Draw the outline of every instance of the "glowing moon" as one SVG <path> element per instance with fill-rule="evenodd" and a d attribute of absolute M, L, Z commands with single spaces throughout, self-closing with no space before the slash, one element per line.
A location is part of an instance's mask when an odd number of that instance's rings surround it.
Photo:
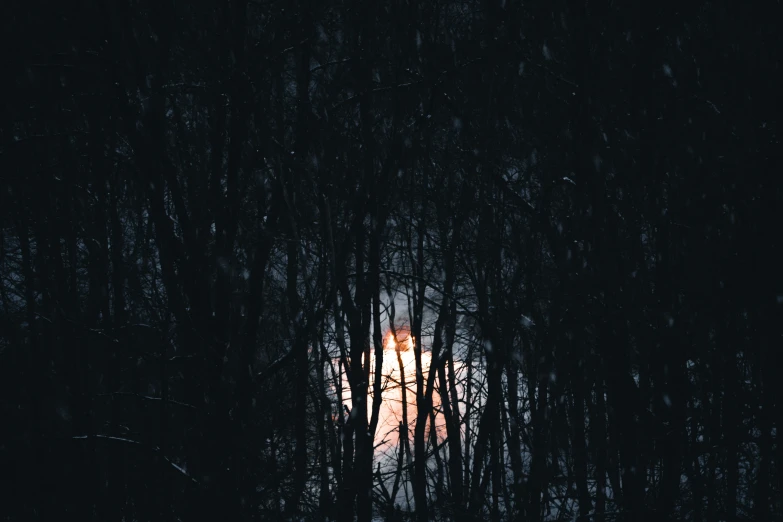
<path fill-rule="evenodd" d="M 416 400 L 417 388 L 416 384 L 415 339 L 406 332 L 398 331 L 396 340 L 390 331 L 383 338 L 383 358 L 381 375 L 382 397 L 374 443 L 379 453 L 395 449 L 398 444 L 400 424 L 403 420 L 403 395 L 402 390 L 403 374 L 406 392 L 407 416 L 409 438 L 412 440 L 417 414 Z M 425 384 L 430 367 L 431 355 L 429 351 L 422 351 L 421 356 L 422 372 Z M 445 436 L 445 428 L 442 417 L 436 414 L 436 428 L 439 440 Z M 375 381 L 375 354 L 373 349 L 370 359 L 371 376 L 369 392 L 372 396 L 372 386 Z M 344 399 L 347 404 L 351 402 L 349 385 L 344 375 L 343 381 Z M 438 391 L 436 378 L 436 388 L 433 392 L 433 406 L 437 412 L 440 407 L 440 397 Z M 399 347 L 399 359 L 397 350 Z M 371 398 L 367 403 L 371 404 Z M 402 372 L 400 366 L 402 362 Z"/>

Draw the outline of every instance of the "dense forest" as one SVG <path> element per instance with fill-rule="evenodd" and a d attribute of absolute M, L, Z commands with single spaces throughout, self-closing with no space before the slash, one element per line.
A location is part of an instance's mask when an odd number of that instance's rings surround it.
<path fill-rule="evenodd" d="M 776 433 L 783 422 L 783 282 L 781 116 L 780 2 L 566 0 L 230 0 L 214 1 L 133 0 L 45 2 L 4 2 L 0 130 L 0 470 L 0 521 L 536 521 L 627 522 L 783 520 L 783 447 Z"/>

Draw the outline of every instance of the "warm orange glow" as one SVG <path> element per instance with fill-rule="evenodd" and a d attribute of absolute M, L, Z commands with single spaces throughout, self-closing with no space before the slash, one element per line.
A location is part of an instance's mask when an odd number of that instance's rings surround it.
<path fill-rule="evenodd" d="M 395 352 L 398 345 L 401 352 L 405 352 L 413 349 L 414 338 L 405 332 L 397 330 L 397 340 L 394 336 L 394 333 L 389 330 L 384 338 L 384 351 L 390 351 Z"/>
<path fill-rule="evenodd" d="M 395 336 L 389 329 L 382 337 L 383 349 L 383 359 L 380 377 L 382 390 L 382 401 L 379 412 L 378 424 L 375 436 L 375 444 L 379 454 L 394 450 L 399 442 L 399 427 L 403 419 L 403 388 L 402 384 L 404 379 L 406 392 L 405 397 L 409 436 L 412 441 L 417 412 L 416 357 L 414 348 L 415 340 L 406 327 L 397 327 Z M 436 412 L 435 429 L 439 439 L 445 438 L 445 427 L 442 415 L 437 413 L 441 405 L 437 382 L 432 394 L 433 406 Z M 431 361 L 431 353 L 425 349 L 421 353 L 422 376 L 426 384 Z M 375 351 L 372 349 L 370 356 L 370 380 L 369 393 L 371 396 L 375 379 Z M 344 378 L 344 399 L 350 408 L 351 400 L 347 378 Z M 457 367 L 462 367 L 458 362 Z"/>

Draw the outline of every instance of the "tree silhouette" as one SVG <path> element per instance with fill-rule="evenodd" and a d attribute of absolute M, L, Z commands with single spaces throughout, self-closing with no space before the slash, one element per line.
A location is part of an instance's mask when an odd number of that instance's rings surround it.
<path fill-rule="evenodd" d="M 782 517 L 781 385 L 777 381 L 783 300 L 777 212 L 782 201 L 778 103 L 780 50 L 776 7 L 738 3 L 520 2 L 497 0 L 442 2 L 284 2 L 244 0 L 216 2 L 84 1 L 78 5 L 31 2 L 4 7 L 6 56 L 0 131 L 0 461 L 10 487 L 0 488 L 2 520 L 333 520 L 627 520 L 771 520 Z"/>

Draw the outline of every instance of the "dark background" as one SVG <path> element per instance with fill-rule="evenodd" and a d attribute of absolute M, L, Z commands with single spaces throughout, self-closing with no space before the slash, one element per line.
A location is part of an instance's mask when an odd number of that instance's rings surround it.
<path fill-rule="evenodd" d="M 4 2 L 0 129 L 0 450 L 0 520 L 146 521 L 383 519 L 704 521 L 781 520 L 783 491 L 781 340 L 783 285 L 781 279 L 780 4 L 775 2 L 485 1 L 96 1 Z M 380 346 L 381 324 L 388 316 L 388 291 L 409 296 L 405 316 L 416 339 L 430 333 L 433 368 L 414 383 L 420 407 L 393 474 L 382 483 L 372 460 L 373 398 L 353 401 L 359 415 L 346 416 L 331 382 L 333 364 L 347 372 L 352 396 L 366 396 L 370 369 L 361 356 Z M 475 364 L 473 402 L 430 409 L 431 390 L 456 391 L 452 361 Z M 446 422 L 449 437 L 438 446 L 422 428 L 435 413 Z M 413 484 L 413 502 L 392 502 L 405 480 Z"/>

